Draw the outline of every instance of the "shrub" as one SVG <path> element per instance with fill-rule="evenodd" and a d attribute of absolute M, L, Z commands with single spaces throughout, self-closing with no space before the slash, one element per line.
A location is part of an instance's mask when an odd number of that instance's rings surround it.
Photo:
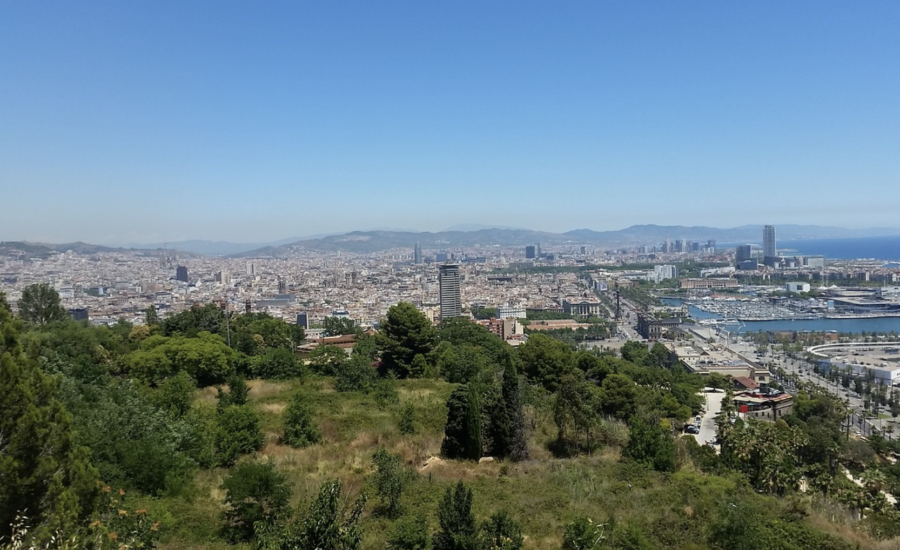
<path fill-rule="evenodd" d="M 380 448 L 373 454 L 373 460 L 376 470 L 372 477 L 376 492 L 382 501 L 382 510 L 389 518 L 397 518 L 400 514 L 400 500 L 404 487 L 409 479 L 409 473 L 402 467 L 400 455 L 389 454 L 384 448 Z"/>
<path fill-rule="evenodd" d="M 524 542 L 520 527 L 509 515 L 506 511 L 501 511 L 492 515 L 482 528 L 482 536 L 483 546 L 485 550 L 521 550 L 523 546 Z"/>
<path fill-rule="evenodd" d="M 295 448 L 302 448 L 317 443 L 321 440 L 321 433 L 318 428 L 314 423 L 310 411 L 301 394 L 296 393 L 292 398 L 284 414 L 284 424 L 283 428 L 284 432 L 283 441 L 288 445 Z"/>
<path fill-rule="evenodd" d="M 287 511 L 290 493 L 284 476 L 276 471 L 271 463 L 244 462 L 234 468 L 221 487 L 226 491 L 225 502 L 228 508 L 223 514 L 225 522 L 225 532 L 233 542 L 250 540 L 254 536 L 257 522 L 272 523 Z"/>
<path fill-rule="evenodd" d="M 217 419 L 218 427 L 216 438 L 216 451 L 219 464 L 223 466 L 229 466 L 233 464 L 239 454 L 254 452 L 263 446 L 264 436 L 260 428 L 260 420 L 255 411 L 247 405 L 241 406 L 230 406 L 223 410 Z"/>
<path fill-rule="evenodd" d="M 424 515 L 420 513 L 414 516 L 407 516 L 402 518 L 396 522 L 389 536 L 387 543 L 388 550 L 425 550 L 429 547 L 428 524 Z"/>

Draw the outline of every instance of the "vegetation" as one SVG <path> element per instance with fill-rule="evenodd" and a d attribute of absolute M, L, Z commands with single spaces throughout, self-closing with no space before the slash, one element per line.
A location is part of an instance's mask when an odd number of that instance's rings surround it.
<path fill-rule="evenodd" d="M 671 363 L 664 347 L 628 342 L 619 353 L 595 353 L 538 333 L 516 351 L 478 326 L 461 319 L 427 326 L 411 304 L 399 304 L 378 336 L 363 336 L 350 356 L 341 349 L 330 368 L 307 368 L 289 353 L 296 332 L 263 315 L 225 317 L 217 306 L 199 307 L 136 327 L 123 321 L 111 327 L 95 327 L 69 320 L 30 324 L 14 317 L 0 298 L 0 470 L 1 537 L 17 537 L 18 544 L 41 545 L 57 534 L 97 548 L 147 547 L 224 549 L 228 547 L 353 549 L 492 548 L 827 548 L 873 547 L 899 534 L 897 514 L 883 493 L 900 490 L 900 470 L 887 459 L 898 445 L 879 438 L 848 440 L 840 425 L 846 415 L 840 400 L 808 387 L 797 393 L 793 413 L 776 423 L 729 421 L 733 408 L 726 399 L 720 424 L 721 454 L 679 433 L 684 422 L 701 411 L 704 380 Z M 292 356 L 286 368 L 255 368 L 278 349 Z M 842 473 L 845 466 L 861 481 L 856 485 Z M 378 500 L 366 508 L 368 493 Z"/>

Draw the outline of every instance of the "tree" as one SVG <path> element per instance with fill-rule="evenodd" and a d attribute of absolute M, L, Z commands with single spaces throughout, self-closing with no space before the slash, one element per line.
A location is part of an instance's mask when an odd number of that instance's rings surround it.
<path fill-rule="evenodd" d="M 337 336 L 354 334 L 355 335 L 359 335 L 362 331 L 358 324 L 352 319 L 344 317 L 325 317 L 323 321 L 323 325 L 325 336 Z"/>
<path fill-rule="evenodd" d="M 425 515 L 420 512 L 414 516 L 407 516 L 402 518 L 396 522 L 389 536 L 387 543 L 388 550 L 427 550 L 429 546 L 428 523 Z"/>
<path fill-rule="evenodd" d="M 173 336 L 177 334 L 188 337 L 193 337 L 202 332 L 208 332 L 212 334 L 221 334 L 224 330 L 225 314 L 219 304 L 211 303 L 203 306 L 195 305 L 189 309 L 167 317 L 160 323 L 162 331 L 165 336 Z"/>
<path fill-rule="evenodd" d="M 297 378 L 302 375 L 302 371 L 295 355 L 291 350 L 281 347 L 276 348 L 268 348 L 261 354 L 251 358 L 251 367 L 254 377 L 261 379 L 268 379 L 283 380 Z"/>
<path fill-rule="evenodd" d="M 482 440 L 482 434 L 481 409 L 479 403 L 478 395 L 473 386 L 469 384 L 468 389 L 468 400 L 465 418 L 466 439 L 467 443 L 466 450 L 466 458 L 477 461 L 481 458 L 483 449 Z"/>
<path fill-rule="evenodd" d="M 225 502 L 228 507 L 223 513 L 226 533 L 233 542 L 250 540 L 256 532 L 258 522 L 271 525 L 288 510 L 290 492 L 285 477 L 276 471 L 273 464 L 249 461 L 243 462 L 233 469 L 220 487 L 225 491 Z"/>
<path fill-rule="evenodd" d="M 492 515 L 482 528 L 482 542 L 484 550 L 522 550 L 524 543 L 524 539 L 519 526 L 506 511 L 501 510 Z"/>
<path fill-rule="evenodd" d="M 478 536 L 476 523 L 472 508 L 473 492 L 460 481 L 453 487 L 448 487 L 438 509 L 438 517 L 440 529 L 433 537 L 433 550 L 479 550 L 480 543 Z"/>
<path fill-rule="evenodd" d="M 384 369 L 395 372 L 400 379 L 410 376 L 412 363 L 417 354 L 427 355 L 432 349 L 435 343 L 435 330 L 424 314 L 413 305 L 407 302 L 401 302 L 389 308 L 379 334 L 381 341 L 379 346 L 383 349 L 382 358 L 382 365 Z"/>
<path fill-rule="evenodd" d="M 284 434 L 283 439 L 285 443 L 294 448 L 302 448 L 317 443 L 321 440 L 321 433 L 313 421 L 311 414 L 301 393 L 295 393 L 290 402 L 284 414 Z"/>
<path fill-rule="evenodd" d="M 502 441 L 495 443 L 501 448 L 503 457 L 507 457 L 514 461 L 520 461 L 528 458 L 527 434 L 521 396 L 521 390 L 517 371 L 508 352 L 502 360 L 505 364 L 501 386 L 502 396 L 508 429 L 501 434 Z M 495 430 L 495 438 L 499 436 Z"/>
<path fill-rule="evenodd" d="M 593 435 L 599 419 L 596 410 L 596 401 L 593 391 L 593 387 L 572 375 L 567 375 L 562 378 L 557 391 L 554 406 L 554 420 L 558 429 L 557 439 L 553 446 L 556 454 L 562 456 L 571 456 L 581 452 L 592 452 L 596 446 Z"/>
<path fill-rule="evenodd" d="M 149 327 L 155 326 L 159 324 L 159 319 L 157 311 L 155 305 L 151 304 L 145 311 L 145 325 Z"/>
<path fill-rule="evenodd" d="M 339 392 L 349 392 L 353 391 L 370 392 L 378 382 L 378 373 L 376 368 L 371 364 L 372 360 L 363 355 L 350 355 L 352 356 L 337 367 L 335 386 L 335 390 Z"/>
<path fill-rule="evenodd" d="M 327 550 L 358 550 L 361 544 L 362 533 L 358 523 L 366 502 L 366 496 L 363 492 L 355 502 L 349 513 L 345 513 L 346 505 L 341 504 L 342 485 L 339 480 L 331 480 L 323 484 L 315 500 L 305 510 L 297 512 L 293 520 L 283 525 L 265 526 L 257 536 L 256 547 L 262 550 L 283 550 L 304 549 Z"/>
<path fill-rule="evenodd" d="M 233 464 L 239 454 L 254 452 L 262 447 L 264 440 L 264 435 L 261 430 L 259 417 L 255 411 L 248 405 L 229 406 L 220 413 L 217 420 L 218 427 L 216 435 L 216 452 L 219 463 L 224 466 L 229 466 Z"/>
<path fill-rule="evenodd" d="M 196 386 L 193 380 L 186 372 L 180 371 L 177 375 L 162 382 L 157 390 L 152 393 L 152 401 L 156 406 L 177 418 L 183 417 L 191 408 L 196 390 Z"/>
<path fill-rule="evenodd" d="M 798 428 L 792 428 L 781 418 L 776 423 L 752 420 L 736 423 L 723 439 L 722 456 L 729 463 L 744 473 L 756 489 L 770 493 L 783 494 L 786 490 L 796 488 L 803 474 L 799 468 L 800 451 L 808 442 L 807 436 Z"/>
<path fill-rule="evenodd" d="M 161 336 L 151 336 L 143 341 L 140 348 L 124 357 L 123 362 L 132 375 L 152 385 L 159 385 L 164 379 L 174 375 L 181 371 L 186 371 L 201 387 L 224 382 L 227 376 L 234 372 L 235 368 L 236 353 L 226 345 L 220 336 L 206 332 L 201 332 L 190 338 L 179 336 L 168 338 Z"/>
<path fill-rule="evenodd" d="M 47 283 L 28 285 L 23 289 L 21 298 L 18 303 L 19 316 L 27 322 L 40 325 L 56 321 L 63 321 L 69 319 L 68 312 L 61 305 L 59 294 Z"/>
<path fill-rule="evenodd" d="M 675 449 L 674 440 L 668 431 L 661 426 L 658 420 L 648 422 L 639 416 L 634 416 L 629 424 L 630 432 L 629 440 L 622 452 L 623 457 L 658 471 L 665 472 L 672 472 L 676 470 Z"/>
<path fill-rule="evenodd" d="M 375 472 L 372 477 L 372 482 L 375 488 L 376 493 L 382 500 L 382 510 L 387 517 L 395 520 L 401 513 L 400 498 L 409 477 L 408 472 L 403 468 L 400 455 L 389 454 L 385 449 L 380 447 L 373 455 L 373 463 L 375 467 Z"/>
<path fill-rule="evenodd" d="M 441 454 L 448 458 L 464 458 L 468 456 L 468 449 L 471 444 L 468 439 L 468 434 L 466 422 L 466 418 L 469 408 L 469 394 L 468 387 L 460 384 L 451 394 L 447 402 L 448 413 L 444 433 L 444 438 L 441 445 Z"/>
<path fill-rule="evenodd" d="M 41 372 L 36 362 L 24 354 L 19 337 L 21 322 L 13 318 L 8 308 L 0 307 L 0 433 L 0 538 L 8 536 L 17 515 L 25 516 L 31 524 L 29 535 L 34 541 L 45 541 L 57 531 L 71 533 L 94 511 L 99 494 L 98 472 L 90 465 L 88 449 L 76 444 L 70 416 L 58 399 L 59 394 L 55 380 Z"/>
<path fill-rule="evenodd" d="M 332 376 L 336 374 L 339 368 L 347 359 L 347 355 L 343 349 L 333 345 L 320 345 L 312 351 L 308 357 L 310 363 L 310 367 L 318 374 L 328 376 Z"/>
<path fill-rule="evenodd" d="M 527 343 L 519 346 L 519 356 L 522 362 L 526 376 L 532 381 L 541 384 L 549 391 L 556 391 L 560 381 L 563 376 L 572 372 L 574 368 L 574 355 L 571 348 L 566 344 L 543 334 L 531 334 Z"/>
<path fill-rule="evenodd" d="M 606 414 L 614 416 L 621 419 L 629 419 L 636 409 L 636 400 L 638 391 L 633 380 L 627 376 L 622 374 L 611 374 L 604 380 L 600 390 L 600 400 L 602 411 Z"/>

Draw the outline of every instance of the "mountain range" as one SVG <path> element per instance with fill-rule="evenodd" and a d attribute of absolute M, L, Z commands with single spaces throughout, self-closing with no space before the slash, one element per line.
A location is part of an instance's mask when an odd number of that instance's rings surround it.
<path fill-rule="evenodd" d="M 165 248 L 191 254 L 232 257 L 278 257 L 309 251 L 342 251 L 358 253 L 374 252 L 396 248 L 413 248 L 417 242 L 424 249 L 448 249 L 458 247 L 488 246 L 563 245 L 584 245 L 610 247 L 657 244 L 667 240 L 685 239 L 704 243 L 709 240 L 716 240 L 719 245 L 739 243 L 759 243 L 762 239 L 762 225 L 748 225 L 732 228 L 718 228 L 702 226 L 666 226 L 647 224 L 610 231 L 596 231 L 589 229 L 577 229 L 561 233 L 543 232 L 523 229 L 469 225 L 452 227 L 446 231 L 434 232 L 420 232 L 400 230 L 355 231 L 341 234 L 323 234 L 304 237 L 294 237 L 266 243 L 238 243 L 223 241 L 194 240 L 113 247 L 81 243 L 54 244 L 21 242 L 0 242 L 0 255 L 19 253 L 40 256 L 56 252 L 74 251 L 80 253 L 133 250 L 153 251 Z M 808 225 L 777 225 L 778 241 L 837 238 L 852 238 L 900 235 L 900 228 L 853 229 Z M 468 227 L 480 227 L 474 230 L 464 230 Z"/>

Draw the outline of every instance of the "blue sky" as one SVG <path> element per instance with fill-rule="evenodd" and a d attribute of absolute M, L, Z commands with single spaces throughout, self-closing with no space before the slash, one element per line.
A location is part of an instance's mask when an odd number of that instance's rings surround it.
<path fill-rule="evenodd" d="M 325 2 L 127 1 L 34 2 L 13 0 L 0 5 L 0 240 L 84 241 L 102 243 L 175 241 L 190 238 L 254 242 L 321 233 L 388 226 L 433 231 L 468 222 L 560 231 L 584 227 L 605 231 L 645 223 L 731 227 L 748 223 L 797 223 L 856 227 L 899 226 L 900 181 L 900 2 L 552 2 Z"/>

